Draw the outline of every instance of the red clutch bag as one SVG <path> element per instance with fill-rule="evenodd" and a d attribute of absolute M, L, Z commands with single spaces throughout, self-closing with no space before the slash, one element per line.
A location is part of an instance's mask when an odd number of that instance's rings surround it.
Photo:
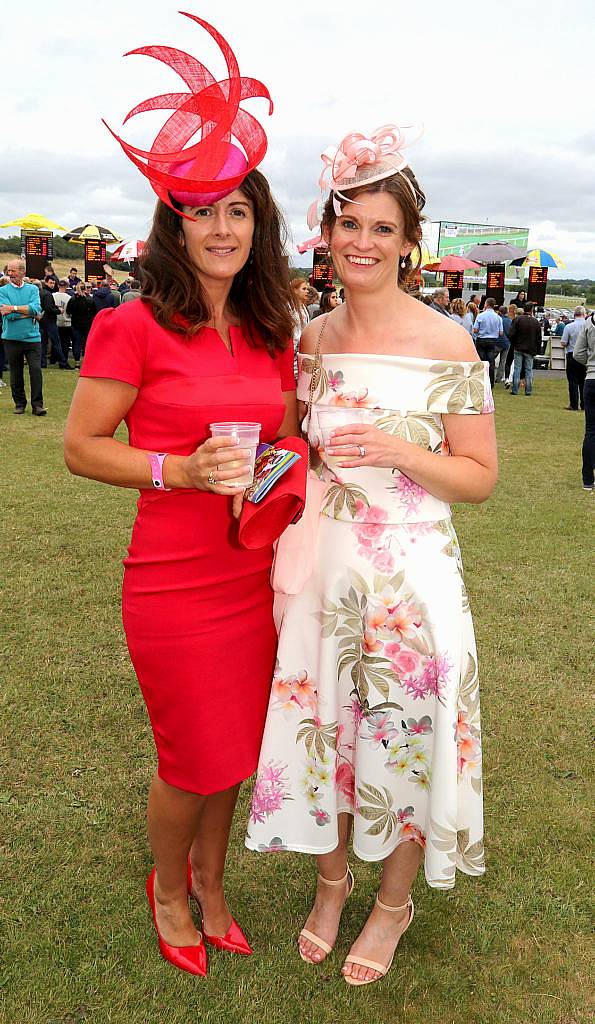
<path fill-rule="evenodd" d="M 288 525 L 296 522 L 301 518 L 305 505 L 308 462 L 308 450 L 306 442 L 302 438 L 286 437 L 275 443 L 274 447 L 294 451 L 301 456 L 279 479 L 274 486 L 257 505 L 249 501 L 244 502 L 239 524 L 239 543 L 247 549 L 255 549 L 272 545 L 281 535 Z"/>

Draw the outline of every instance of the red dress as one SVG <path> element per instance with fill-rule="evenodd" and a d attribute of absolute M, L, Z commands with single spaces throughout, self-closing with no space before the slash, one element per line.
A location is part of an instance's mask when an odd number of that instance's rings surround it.
<path fill-rule="evenodd" d="M 158 773 L 164 781 L 183 790 L 204 794 L 221 791 L 251 776 L 256 769 L 275 660 L 277 639 L 272 619 L 272 595 L 269 579 L 273 549 L 245 550 L 239 546 L 230 498 L 196 490 L 155 491 L 141 490 L 131 543 L 124 564 L 123 619 L 129 651 L 148 710 L 158 753 Z M 262 423 L 261 440 L 274 440 L 286 411 L 282 392 L 294 389 L 292 344 L 273 360 L 264 347 L 251 348 L 238 327 L 231 327 L 232 353 L 214 329 L 204 328 L 191 338 L 158 327 L 148 305 L 140 300 L 98 314 L 87 343 L 82 375 L 125 381 L 140 390 L 126 418 L 131 446 L 154 451 L 188 456 L 210 435 L 209 422 L 235 419 Z"/>

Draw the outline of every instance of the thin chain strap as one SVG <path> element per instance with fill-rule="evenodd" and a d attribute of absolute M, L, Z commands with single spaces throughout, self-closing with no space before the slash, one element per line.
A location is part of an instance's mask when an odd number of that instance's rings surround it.
<path fill-rule="evenodd" d="M 320 365 L 320 350 L 322 337 L 330 314 L 327 313 L 323 318 L 316 345 L 314 360 L 314 366 L 312 372 L 309 391 L 308 411 L 307 415 L 308 431 L 310 425 L 313 397 L 316 384 L 316 372 Z M 309 473 L 311 460 L 310 451 L 310 445 L 308 440 L 307 465 L 307 469 Z"/>

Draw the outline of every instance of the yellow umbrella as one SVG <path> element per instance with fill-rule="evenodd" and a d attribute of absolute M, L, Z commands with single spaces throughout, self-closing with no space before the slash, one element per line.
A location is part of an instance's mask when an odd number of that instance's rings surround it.
<path fill-rule="evenodd" d="M 0 228 L 17 227 L 27 231 L 43 230 L 60 231 L 67 231 L 64 227 L 38 214 L 32 213 L 20 218 L 0 225 Z"/>
<path fill-rule="evenodd" d="M 531 267 L 543 267 L 566 268 L 565 262 L 555 253 L 540 249 L 534 249 L 528 252 L 523 265 Z"/>
<path fill-rule="evenodd" d="M 412 259 L 415 263 L 416 254 L 419 249 L 421 256 L 420 265 L 426 269 L 428 264 L 438 264 L 441 258 L 431 253 L 426 243 L 422 240 L 414 249 L 411 254 Z"/>
<path fill-rule="evenodd" d="M 108 228 L 100 225 L 92 224 L 86 224 L 68 231 L 64 236 L 65 240 L 74 242 L 84 244 L 86 240 L 98 240 L 103 241 L 107 244 L 119 243 L 123 240 Z"/>

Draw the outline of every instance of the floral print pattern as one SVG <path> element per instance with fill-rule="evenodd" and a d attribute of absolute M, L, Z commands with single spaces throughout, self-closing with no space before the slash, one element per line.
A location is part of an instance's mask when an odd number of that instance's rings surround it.
<path fill-rule="evenodd" d="M 310 379 L 314 374 L 314 388 L 311 421 L 307 426 L 310 441 L 322 460 L 321 476 L 330 486 L 322 513 L 330 517 L 350 522 L 359 517 L 359 503 L 385 508 L 391 524 L 402 522 L 433 522 L 450 519 L 450 507 L 398 471 L 390 475 L 369 467 L 344 470 L 327 463 L 318 420 L 318 410 L 326 407 L 353 408 L 357 420 L 357 410 L 367 409 L 376 427 L 435 453 L 448 457 L 449 447 L 442 419 L 443 413 L 473 414 L 494 412 L 488 366 L 481 362 L 434 362 L 407 357 L 375 357 L 370 367 L 358 356 L 341 355 L 342 366 L 338 369 L 335 356 L 323 356 L 320 365 L 315 367 L 313 357 L 299 355 L 298 399 L 309 401 Z M 356 386 L 363 373 L 368 375 L 367 386 Z M 379 376 L 384 382 L 384 394 L 378 383 Z M 349 373 L 346 365 L 354 363 L 353 370 Z M 333 367 L 325 368 L 330 359 Z M 390 387 L 391 380 L 398 386 Z"/>
<path fill-rule="evenodd" d="M 471 875 L 484 872 L 479 687 L 473 625 L 462 577 L 460 553 L 448 507 L 401 473 L 369 467 L 339 472 L 326 462 L 322 448 L 320 473 L 329 485 L 321 520 L 315 571 L 302 592 L 287 601 L 279 642 L 278 655 L 246 843 L 250 849 L 271 853 L 283 849 L 322 854 L 337 847 L 339 813 L 354 815 L 354 852 L 364 860 L 382 860 L 402 842 L 414 841 L 423 849 L 427 883 L 438 888 L 452 888 L 457 868 Z M 448 446 L 441 415 L 489 412 L 489 386 L 482 363 L 433 363 L 427 360 L 334 355 L 315 368 L 311 357 L 300 357 L 299 397 L 307 400 L 312 371 L 316 377 L 310 437 L 317 444 L 316 404 L 374 409 L 375 425 L 447 458 Z"/>
<path fill-rule="evenodd" d="M 287 780 L 284 775 L 288 765 L 271 760 L 259 769 L 252 798 L 251 811 L 251 821 L 263 823 L 267 817 L 279 810 L 286 799 L 291 799 L 287 786 Z"/>

